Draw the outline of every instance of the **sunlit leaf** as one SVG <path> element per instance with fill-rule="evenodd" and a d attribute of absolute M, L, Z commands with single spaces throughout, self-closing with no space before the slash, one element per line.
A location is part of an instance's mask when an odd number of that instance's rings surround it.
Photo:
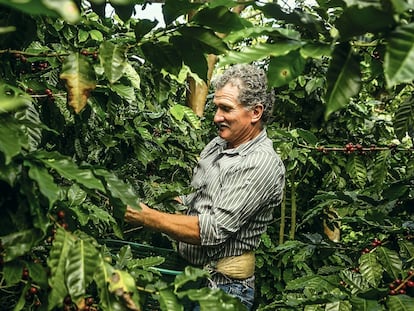
<path fill-rule="evenodd" d="M 0 81 L 0 114 L 16 110 L 23 107 L 27 106 L 31 100 L 30 96 L 18 88 L 4 83 Z"/>
<path fill-rule="evenodd" d="M 414 298 L 407 295 L 391 295 L 387 297 L 386 304 L 388 310 L 397 311 L 414 311 Z"/>
<path fill-rule="evenodd" d="M 26 136 L 25 136 L 20 124 L 13 119 L 7 116 L 1 118 L 0 129 L 0 150 L 4 155 L 6 164 L 9 164 L 12 158 L 17 155 L 21 152 L 22 147 L 26 146 L 28 142 Z"/>
<path fill-rule="evenodd" d="M 405 138 L 406 134 L 412 135 L 414 132 L 414 98 L 405 101 L 399 105 L 395 114 L 393 121 L 394 131 L 399 139 Z"/>
<path fill-rule="evenodd" d="M 380 280 L 381 282 L 383 270 L 377 259 L 377 257 L 375 253 L 371 253 L 364 254 L 360 257 L 359 262 L 360 266 L 360 272 L 370 285 L 374 287 L 378 287 Z"/>
<path fill-rule="evenodd" d="M 99 50 L 99 58 L 102 66 L 103 66 L 105 74 L 110 83 L 112 84 L 118 81 L 123 75 L 127 64 L 126 55 L 126 48 L 121 45 L 117 45 L 109 41 L 105 41 L 100 45 Z"/>
<path fill-rule="evenodd" d="M 178 105 L 175 105 L 170 108 L 170 112 L 178 121 L 182 121 L 185 117 L 187 120 L 194 128 L 199 129 L 201 126 L 201 122 L 198 116 L 194 113 L 192 109 L 186 106 L 181 105 L 177 104 Z"/>
<path fill-rule="evenodd" d="M 238 14 L 230 11 L 227 7 L 223 6 L 216 6 L 218 7 L 211 8 L 207 7 L 201 10 L 195 15 L 193 16 L 192 21 L 201 25 L 207 26 L 215 31 L 222 33 L 227 33 L 245 28 L 245 27 L 250 25 L 245 24 Z"/>
<path fill-rule="evenodd" d="M 79 113 L 86 105 L 91 92 L 96 86 L 95 75 L 92 66 L 91 66 L 87 57 L 77 53 L 71 53 L 64 61 L 60 78 L 66 81 L 66 87 L 68 94 L 68 104 L 73 108 L 76 113 Z"/>
<path fill-rule="evenodd" d="M 27 230 L 23 230 L 11 233 L 11 234 L 3 236 L 0 239 L 2 243 L 3 248 L 6 250 L 3 254 L 3 258 L 4 262 L 8 262 L 25 254 L 42 238 L 41 231 L 34 229 L 29 229 Z"/>
<path fill-rule="evenodd" d="M 305 59 L 300 55 L 299 51 L 295 50 L 285 55 L 271 58 L 269 63 L 268 72 L 268 77 L 269 85 L 275 87 L 279 87 L 287 84 L 291 81 L 299 76 L 303 72 L 305 65 Z"/>
<path fill-rule="evenodd" d="M 380 246 L 382 247 L 377 247 L 378 259 L 381 263 L 383 266 L 385 270 L 392 279 L 396 279 L 401 277 L 402 262 L 396 251 Z"/>
<path fill-rule="evenodd" d="M 53 178 L 45 168 L 34 165 L 30 162 L 26 162 L 26 165 L 30 166 L 29 173 L 29 177 L 37 182 L 40 191 L 44 196 L 48 198 L 49 202 L 49 206 L 51 206 L 59 199 L 60 189 L 56 183 L 55 183 Z"/>

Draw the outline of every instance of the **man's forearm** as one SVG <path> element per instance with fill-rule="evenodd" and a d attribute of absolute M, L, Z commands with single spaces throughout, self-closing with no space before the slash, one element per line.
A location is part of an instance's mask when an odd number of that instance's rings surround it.
<path fill-rule="evenodd" d="M 140 203 L 141 210 L 135 209 L 129 206 L 127 208 L 125 216 L 125 220 L 130 223 L 140 225 L 158 231 L 162 232 L 168 235 L 172 238 L 186 243 L 200 245 L 200 236 L 198 218 L 197 216 L 180 215 L 161 212 L 150 208 L 144 204 Z"/>

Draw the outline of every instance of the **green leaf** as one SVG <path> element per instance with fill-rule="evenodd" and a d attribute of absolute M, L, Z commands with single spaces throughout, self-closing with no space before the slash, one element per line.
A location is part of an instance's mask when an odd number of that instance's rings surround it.
<path fill-rule="evenodd" d="M 177 104 L 177 105 L 172 106 L 169 111 L 170 111 L 171 115 L 179 121 L 183 121 L 184 116 L 188 122 L 196 129 L 200 129 L 201 127 L 201 122 L 198 116 L 194 113 L 192 109 L 186 106 L 181 105 Z"/>
<path fill-rule="evenodd" d="M 126 205 L 137 206 L 137 197 L 131 185 L 127 184 L 116 176 L 115 174 L 102 169 L 95 169 L 94 171 L 96 175 L 102 177 L 105 182 L 105 185 L 113 197 L 118 198 Z"/>
<path fill-rule="evenodd" d="M 141 39 L 155 27 L 158 23 L 155 19 L 155 21 L 151 21 L 147 19 L 142 19 L 138 21 L 137 22 L 134 28 L 135 37 L 137 42 L 141 41 Z"/>
<path fill-rule="evenodd" d="M 328 86 L 326 96 L 326 102 L 325 121 L 329 118 L 330 114 L 342 108 L 347 106 L 351 97 L 357 95 L 361 86 L 361 74 L 358 59 L 353 54 L 350 46 L 347 42 L 346 44 L 340 44 L 335 47 L 330 65 L 327 74 L 327 78 Z"/>
<path fill-rule="evenodd" d="M 159 301 L 161 309 L 161 310 L 176 311 L 183 311 L 184 309 L 183 305 L 178 301 L 177 297 L 172 290 L 171 290 L 167 288 L 159 291 Z"/>
<path fill-rule="evenodd" d="M 98 255 L 98 252 L 92 244 L 79 239 L 72 245 L 68 253 L 65 272 L 66 285 L 70 295 L 73 300 L 76 301 L 85 295 L 87 287 L 91 282 L 96 269 L 98 265 L 96 259 Z"/>
<path fill-rule="evenodd" d="M 367 180 L 367 169 L 363 160 L 359 155 L 354 154 L 352 155 L 351 155 L 347 162 L 346 166 L 346 170 L 349 175 L 352 179 L 352 182 L 360 188 L 362 189 L 364 187 Z"/>
<path fill-rule="evenodd" d="M 141 268 L 148 268 L 160 265 L 164 263 L 165 262 L 165 258 L 160 256 L 149 256 L 151 257 L 147 257 L 140 259 L 129 259 L 126 263 L 128 269 Z"/>
<path fill-rule="evenodd" d="M 120 304 L 116 302 L 109 291 L 108 286 L 108 281 L 114 270 L 112 266 L 103 260 L 101 253 L 97 258 L 97 263 L 96 270 L 94 276 L 94 280 L 97 285 L 100 303 L 102 306 L 103 310 L 114 311 L 123 310 Z"/>
<path fill-rule="evenodd" d="M 119 80 L 123 76 L 125 68 L 127 64 L 126 57 L 126 48 L 120 45 L 116 45 L 109 41 L 105 41 L 100 45 L 99 50 L 99 57 L 101 64 L 104 69 L 105 74 L 110 83 L 113 84 Z"/>
<path fill-rule="evenodd" d="M 79 113 L 86 105 L 91 91 L 95 89 L 96 85 L 95 74 L 93 69 L 89 62 L 89 60 L 86 56 L 76 53 L 71 53 L 64 60 L 60 77 L 61 79 L 66 81 L 66 87 L 68 94 L 68 104 L 74 109 L 75 113 Z"/>
<path fill-rule="evenodd" d="M 175 293 L 182 287 L 187 283 L 191 281 L 195 281 L 200 278 L 204 278 L 209 276 L 208 272 L 202 269 L 197 268 L 190 266 L 185 267 L 185 268 L 183 273 L 176 276 L 174 282 L 174 291 Z"/>
<path fill-rule="evenodd" d="M 14 156 L 18 155 L 21 151 L 22 147 L 24 147 L 28 144 L 27 138 L 24 134 L 23 130 L 21 129 L 21 125 L 15 120 L 11 118 L 7 117 L 2 117 L 0 124 L 0 151 L 4 153 L 5 161 L 5 165 L 9 164 Z"/>
<path fill-rule="evenodd" d="M 166 25 L 168 25 L 172 23 L 179 17 L 183 15 L 185 15 L 189 12 L 195 10 L 201 6 L 203 4 L 199 3 L 192 3 L 192 1 L 186 0 L 167 0 L 163 6 L 162 9 L 163 14 Z"/>
<path fill-rule="evenodd" d="M 79 29 L 78 34 L 78 39 L 79 43 L 83 43 L 84 42 L 88 39 L 89 35 L 89 32 L 86 31 L 82 29 Z"/>
<path fill-rule="evenodd" d="M 388 174 L 388 160 L 389 160 L 391 156 L 391 152 L 392 151 L 388 150 L 387 151 L 383 151 L 377 154 L 375 157 L 373 172 L 373 181 L 377 189 L 381 189 L 383 186 L 385 181 Z"/>
<path fill-rule="evenodd" d="M 291 81 L 299 76 L 303 72 L 305 65 L 305 60 L 300 54 L 298 50 L 294 50 L 286 55 L 271 58 L 269 63 L 268 72 L 268 77 L 269 85 L 275 87 L 279 87 L 287 84 Z"/>
<path fill-rule="evenodd" d="M 76 207 L 80 205 L 84 202 L 87 197 L 87 193 L 82 189 L 80 188 L 78 184 L 73 184 L 68 190 L 67 194 L 67 198 L 69 202 L 70 206 L 76 206 Z"/>
<path fill-rule="evenodd" d="M 93 29 L 89 31 L 89 34 L 91 38 L 92 39 L 98 42 L 102 42 L 104 39 L 103 35 L 99 30 Z"/>
<path fill-rule="evenodd" d="M 113 91 L 122 98 L 126 100 L 129 103 L 136 101 L 135 90 L 133 87 L 118 83 L 116 84 L 114 84 L 110 85 L 111 90 Z"/>
<path fill-rule="evenodd" d="M 227 34 L 244 28 L 248 25 L 244 25 L 243 21 L 238 14 L 230 11 L 227 7 L 223 6 L 217 6 L 212 8 L 207 7 L 201 10 L 192 18 L 192 22 L 196 23 L 203 26 L 207 26 L 217 32 L 223 33 Z"/>
<path fill-rule="evenodd" d="M 386 53 L 384 59 L 384 72 L 388 87 L 390 88 L 399 84 L 412 82 L 414 78 L 414 23 L 410 23 L 396 28 L 388 37 L 388 42 L 386 45 Z"/>
<path fill-rule="evenodd" d="M 3 258 L 4 262 L 8 262 L 13 260 L 25 254 L 30 251 L 35 244 L 43 237 L 40 231 L 35 229 L 29 229 L 25 230 L 21 230 L 1 237 L 0 239 L 5 250 L 3 254 Z"/>
<path fill-rule="evenodd" d="M 398 105 L 393 121 L 393 125 L 395 133 L 400 140 L 405 137 L 408 132 L 410 135 L 414 128 L 414 97 L 403 102 L 402 104 Z"/>
<path fill-rule="evenodd" d="M 77 166 L 73 161 L 68 158 L 63 156 L 56 152 L 49 152 L 40 151 L 33 153 L 34 157 L 43 162 L 45 166 L 52 168 L 58 172 L 61 176 L 66 178 L 69 180 L 75 181 L 89 189 L 96 189 L 104 192 L 105 190 L 100 180 L 95 177 L 91 169 L 82 169 Z"/>
<path fill-rule="evenodd" d="M 378 287 L 379 284 L 382 279 L 382 275 L 383 271 L 382 267 L 378 262 L 376 254 L 369 252 L 371 253 L 363 254 L 359 259 L 359 264 L 360 272 L 362 275 L 368 282 L 372 287 Z"/>
<path fill-rule="evenodd" d="M 200 27 L 190 27 L 182 27 L 177 30 L 185 37 L 190 40 L 195 40 L 201 48 L 201 53 L 214 54 L 219 55 L 227 52 L 228 48 L 227 46 L 220 37 L 218 37 L 216 33 L 209 29 L 204 28 Z"/>
<path fill-rule="evenodd" d="M 54 17 L 58 17 L 59 15 L 69 23 L 77 23 L 80 19 L 80 14 L 79 10 L 74 1 L 70 0 L 63 0 L 59 1 L 49 0 L 33 0 L 29 1 L 9 0 L 0 0 L 0 4 L 6 5 L 30 15 L 44 15 Z"/>
<path fill-rule="evenodd" d="M 22 276 L 23 267 L 21 262 L 15 260 L 13 261 L 4 263 L 3 270 L 2 269 L 4 279 L 6 283 L 10 286 L 14 286 L 16 284 L 21 280 Z"/>
<path fill-rule="evenodd" d="M 48 296 L 48 302 L 50 310 L 57 306 L 62 306 L 64 299 L 68 294 L 68 290 L 65 283 L 65 274 L 67 261 L 71 247 L 75 242 L 75 238 L 70 234 L 61 228 L 59 227 L 56 232 L 50 253 L 48 259 L 47 263 L 50 270 L 49 283 L 51 290 Z"/>
<path fill-rule="evenodd" d="M 311 57 L 312 58 L 321 58 L 325 56 L 330 56 L 332 52 L 332 48 L 331 45 L 320 43 L 309 42 L 305 44 L 305 45 L 301 47 L 300 51 L 301 55 L 305 58 Z"/>
<path fill-rule="evenodd" d="M 388 296 L 386 302 L 387 310 L 398 311 L 414 311 L 414 298 L 406 295 L 395 295 L 391 296 Z"/>
<path fill-rule="evenodd" d="M 139 75 L 133 66 L 129 63 L 127 63 L 125 67 L 125 75 L 131 83 L 132 86 L 139 90 L 140 88 L 141 79 Z"/>
<path fill-rule="evenodd" d="M 151 42 L 146 42 L 142 44 L 141 48 L 146 58 L 155 66 L 177 76 L 181 70 L 182 64 L 182 60 L 181 56 L 177 50 L 172 44 L 165 42 L 159 42 L 155 43 Z"/>
<path fill-rule="evenodd" d="M 381 246 L 382 247 L 377 247 L 376 250 L 378 254 L 378 259 L 382 265 L 383 265 L 384 269 L 392 279 L 396 279 L 401 277 L 402 263 L 402 262 L 397 252 Z"/>
<path fill-rule="evenodd" d="M 381 307 L 378 301 L 360 298 L 360 297 L 353 296 L 349 299 L 352 305 L 352 310 L 355 311 L 372 311 L 381 310 Z"/>
<path fill-rule="evenodd" d="M 249 63 L 263 59 L 272 56 L 276 57 L 285 55 L 292 51 L 300 48 L 304 44 L 297 41 L 289 41 L 287 42 L 281 42 L 277 44 L 268 44 L 264 43 L 242 48 L 239 52 L 233 51 L 228 52 L 226 55 L 219 57 L 219 66 L 223 67 L 227 65 L 239 63 Z"/>
<path fill-rule="evenodd" d="M 327 311 L 354 311 L 354 310 L 349 302 L 350 301 L 335 301 L 337 302 L 333 302 L 327 303 L 324 310 Z"/>
<path fill-rule="evenodd" d="M 240 299 L 225 293 L 225 292 L 217 288 L 213 289 L 206 287 L 199 289 L 193 289 L 185 291 L 185 292 L 191 300 L 199 302 L 201 310 L 208 310 L 231 311 L 246 311 L 246 307 L 241 303 Z"/>
<path fill-rule="evenodd" d="M 408 262 L 414 258 L 414 243 L 406 240 L 399 240 L 398 243 L 400 249 L 400 253 L 401 257 L 407 259 Z"/>
<path fill-rule="evenodd" d="M 336 26 L 340 33 L 342 41 L 348 40 L 353 37 L 362 35 L 368 33 L 373 33 L 375 34 L 392 28 L 395 23 L 392 11 L 385 11 L 373 6 L 360 7 L 355 5 L 345 9 L 339 18 L 335 22 Z"/>
<path fill-rule="evenodd" d="M 0 80 L 0 115 L 3 113 L 17 110 L 17 109 L 28 106 L 31 100 L 30 96 L 24 92 L 20 89 L 10 85 L 4 83 Z"/>
<path fill-rule="evenodd" d="M 49 173 L 44 167 L 40 167 L 31 162 L 25 161 L 25 165 L 29 167 L 29 177 L 37 182 L 40 191 L 49 201 L 49 208 L 58 200 L 60 193 L 60 189 L 57 184 L 55 184 L 53 177 Z"/>

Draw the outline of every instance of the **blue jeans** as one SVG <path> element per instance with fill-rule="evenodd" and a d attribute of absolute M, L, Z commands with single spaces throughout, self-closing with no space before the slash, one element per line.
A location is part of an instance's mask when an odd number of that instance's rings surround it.
<path fill-rule="evenodd" d="M 220 284 L 216 286 L 221 289 L 228 294 L 233 296 L 239 299 L 247 309 L 245 309 L 251 311 L 253 306 L 254 300 L 254 288 L 251 287 L 246 285 L 239 282 L 235 282 L 231 283 L 225 284 Z M 197 305 L 193 308 L 193 311 L 200 311 L 200 307 L 201 306 Z"/>

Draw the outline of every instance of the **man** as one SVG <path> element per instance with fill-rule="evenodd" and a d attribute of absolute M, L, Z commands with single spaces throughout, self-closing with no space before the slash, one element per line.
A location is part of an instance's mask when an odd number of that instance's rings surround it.
<path fill-rule="evenodd" d="M 211 272 L 210 287 L 218 287 L 240 299 L 248 309 L 252 308 L 254 297 L 254 251 L 259 244 L 261 235 L 272 218 L 273 211 L 281 202 L 284 185 L 285 171 L 283 164 L 273 148 L 272 142 L 267 136 L 264 124 L 271 113 L 274 96 L 268 89 L 265 72 L 251 65 L 235 65 L 227 70 L 212 83 L 215 88 L 213 101 L 217 109 L 214 120 L 218 127 L 219 136 L 212 140 L 202 151 L 198 165 L 195 169 L 191 185 L 194 189 L 194 193 L 176 198 L 188 208 L 186 215 L 165 213 L 150 208 L 140 202 L 141 211 L 128 206 L 125 216 L 127 222 L 145 226 L 164 233 L 179 241 L 179 253 L 192 264 L 205 267 Z"/>

